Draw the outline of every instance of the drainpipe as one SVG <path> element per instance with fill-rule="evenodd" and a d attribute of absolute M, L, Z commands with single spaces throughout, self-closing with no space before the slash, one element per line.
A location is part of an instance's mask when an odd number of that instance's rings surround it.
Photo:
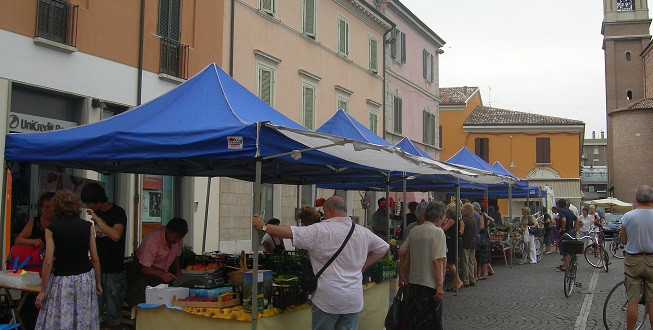
<path fill-rule="evenodd" d="M 229 73 L 232 78 L 234 77 L 234 45 L 235 23 L 235 0 L 231 0 L 231 13 L 230 28 L 231 26 L 230 35 L 230 54 Z"/>
<path fill-rule="evenodd" d="M 140 16 L 139 37 L 138 71 L 137 84 L 137 106 L 142 105 L 142 89 L 143 67 L 144 30 L 144 20 L 145 0 L 141 0 Z M 132 244 L 134 253 L 139 246 L 140 240 L 141 227 L 140 216 L 140 187 L 139 187 L 141 175 L 135 174 L 134 187 L 134 223 Z"/>
<path fill-rule="evenodd" d="M 382 93 L 383 93 L 382 97 L 383 117 L 382 124 L 383 122 L 383 136 L 382 136 L 385 141 L 386 137 L 386 129 L 387 131 L 386 122 L 386 66 L 386 57 L 387 57 L 386 53 L 385 44 L 390 42 L 386 41 L 388 34 L 392 32 L 395 28 L 394 23 L 390 29 L 385 32 L 383 36 L 384 43 L 383 44 L 383 61 L 382 59 L 383 67 L 383 84 Z"/>

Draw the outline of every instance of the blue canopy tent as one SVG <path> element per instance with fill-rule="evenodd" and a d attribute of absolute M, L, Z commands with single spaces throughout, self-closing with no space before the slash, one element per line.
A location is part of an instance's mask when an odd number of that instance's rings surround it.
<path fill-rule="evenodd" d="M 267 105 L 215 65 L 211 64 L 183 84 L 154 100 L 106 120 L 65 130 L 31 134 L 7 134 L 5 156 L 8 162 L 23 162 L 92 170 L 103 173 L 131 173 L 188 176 L 223 176 L 255 182 L 254 214 L 261 211 L 260 182 L 295 184 L 299 185 L 321 182 L 347 182 L 352 179 L 363 180 L 377 176 L 387 176 L 393 169 L 426 174 L 454 171 L 464 177 L 476 175 L 470 173 L 423 163 L 418 158 L 386 148 L 331 135 L 309 131 Z M 258 232 L 252 228 L 252 250 L 258 250 Z M 254 277 L 258 270 L 257 254 L 254 253 Z M 208 189 L 207 194 L 207 208 L 210 193 Z M 256 298 L 256 285 L 252 295 Z M 252 308 L 257 309 L 255 299 Z"/>
<path fill-rule="evenodd" d="M 421 157 L 429 159 L 434 159 L 431 157 L 424 151 L 418 147 L 409 139 L 405 137 L 395 146 L 398 148 L 410 154 Z"/>

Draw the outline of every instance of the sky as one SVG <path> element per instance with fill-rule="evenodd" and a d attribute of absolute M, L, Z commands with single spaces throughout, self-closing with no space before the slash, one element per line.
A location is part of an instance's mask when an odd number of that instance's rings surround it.
<path fill-rule="evenodd" d="M 479 86 L 484 105 L 505 109 L 580 120 L 585 122 L 585 136 L 590 137 L 592 131 L 606 131 L 604 57 L 602 47 L 601 27 L 603 16 L 603 3 L 598 0 L 569 1 L 554 0 L 401 0 L 404 4 L 445 41 L 444 52 L 440 57 L 440 87 Z"/>

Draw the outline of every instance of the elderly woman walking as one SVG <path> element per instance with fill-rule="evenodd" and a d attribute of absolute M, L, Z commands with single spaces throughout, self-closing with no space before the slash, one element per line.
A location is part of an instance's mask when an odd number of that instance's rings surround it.
<path fill-rule="evenodd" d="M 424 214 L 425 220 L 423 224 L 415 227 L 400 248 L 399 256 L 402 261 L 410 254 L 409 290 L 408 325 L 410 329 L 442 329 L 442 300 L 443 294 L 444 268 L 446 264 L 446 238 L 443 230 L 436 225 L 443 220 L 445 212 L 445 205 L 441 202 L 429 202 Z M 406 286 L 405 279 L 399 285 Z"/>
<path fill-rule="evenodd" d="M 527 242 L 529 249 L 529 258 L 531 264 L 537 264 L 536 237 L 533 233 L 538 226 L 537 220 L 530 214 L 530 209 L 527 207 L 523 207 L 522 212 L 521 225 L 529 229 L 529 233 L 527 239 L 525 236 L 524 241 L 529 241 Z"/>
<path fill-rule="evenodd" d="M 100 278 L 100 265 L 95 242 L 95 230 L 91 223 L 80 218 L 80 201 L 71 191 L 63 190 L 56 193 L 52 200 L 52 213 L 56 220 L 45 229 L 46 245 L 46 252 L 43 268 L 41 291 L 36 298 L 36 305 L 40 310 L 37 321 L 36 329 L 99 329 L 98 295 L 102 293 Z"/>

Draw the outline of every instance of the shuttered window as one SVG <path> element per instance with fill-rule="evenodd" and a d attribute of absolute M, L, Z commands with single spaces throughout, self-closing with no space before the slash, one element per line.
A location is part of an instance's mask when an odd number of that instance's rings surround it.
<path fill-rule="evenodd" d="M 378 73 L 378 40 L 374 38 L 370 38 L 369 41 L 369 70 L 374 73 Z"/>
<path fill-rule="evenodd" d="M 406 37 L 405 33 L 401 32 L 401 61 L 402 63 L 406 63 Z"/>
<path fill-rule="evenodd" d="M 259 98 L 269 105 L 273 107 L 274 83 L 274 70 L 264 67 L 259 67 L 258 78 L 258 86 Z"/>
<path fill-rule="evenodd" d="M 337 103 L 337 109 L 341 109 L 345 111 L 345 112 L 349 112 L 349 101 L 345 99 L 341 98 L 338 98 Z"/>
<path fill-rule="evenodd" d="M 159 35 L 176 41 L 180 41 L 180 22 L 181 0 L 159 0 L 159 8 L 158 31 Z"/>
<path fill-rule="evenodd" d="M 428 67 L 427 62 L 428 64 L 429 54 L 428 52 L 425 48 L 423 51 L 423 78 L 427 79 L 428 77 Z"/>
<path fill-rule="evenodd" d="M 430 54 L 430 77 L 429 81 L 432 82 L 434 81 L 434 62 L 434 55 L 432 54 Z"/>
<path fill-rule="evenodd" d="M 349 23 L 345 20 L 343 18 L 339 18 L 338 23 L 338 52 L 343 55 L 348 56 L 349 54 Z"/>
<path fill-rule="evenodd" d="M 398 31 L 396 28 L 392 30 L 391 35 L 391 40 L 393 40 L 391 44 L 391 57 L 392 59 L 396 59 L 397 57 L 397 48 L 398 40 L 397 42 L 398 35 Z"/>
<path fill-rule="evenodd" d="M 550 157 L 550 138 L 536 138 L 536 163 L 549 163 L 551 162 Z"/>
<path fill-rule="evenodd" d="M 475 154 L 487 162 L 489 162 L 489 138 L 475 138 Z"/>
<path fill-rule="evenodd" d="M 303 95 L 302 110 L 303 124 L 306 128 L 310 129 L 314 129 L 315 115 L 315 108 L 316 100 L 315 86 L 303 85 Z"/>
<path fill-rule="evenodd" d="M 369 114 L 369 129 L 376 134 L 378 133 L 378 115 L 376 112 L 370 111 Z"/>
<path fill-rule="evenodd" d="M 316 0 L 304 0 L 303 23 L 303 30 L 304 34 L 310 37 L 315 38 L 316 34 Z"/>
<path fill-rule="evenodd" d="M 275 14 L 275 0 L 260 0 L 260 10 L 272 16 L 276 15 Z"/>
<path fill-rule="evenodd" d="M 400 134 L 402 133 L 402 99 L 398 96 L 394 96 L 393 99 L 393 118 L 394 132 Z"/>
<path fill-rule="evenodd" d="M 423 143 L 431 145 L 435 145 L 435 115 L 429 112 L 427 108 L 423 112 Z"/>
<path fill-rule="evenodd" d="M 443 144 L 442 138 L 443 136 L 442 131 L 442 127 L 443 126 L 439 125 L 438 130 L 438 144 L 439 148 L 442 148 Z"/>

